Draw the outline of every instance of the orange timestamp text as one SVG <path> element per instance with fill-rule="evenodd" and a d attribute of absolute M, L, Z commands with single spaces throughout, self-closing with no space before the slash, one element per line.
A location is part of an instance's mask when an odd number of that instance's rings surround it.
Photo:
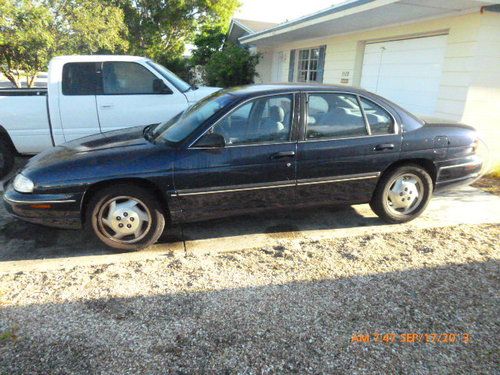
<path fill-rule="evenodd" d="M 352 334 L 351 343 L 379 343 L 383 344 L 400 343 L 412 343 L 435 344 L 460 344 L 458 343 L 469 344 L 472 340 L 472 336 L 468 333 L 362 333 L 358 334 Z"/>

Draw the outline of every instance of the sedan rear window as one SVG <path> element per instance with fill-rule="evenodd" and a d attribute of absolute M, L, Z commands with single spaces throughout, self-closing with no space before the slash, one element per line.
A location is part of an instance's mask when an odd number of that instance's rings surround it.
<path fill-rule="evenodd" d="M 375 103 L 364 98 L 360 98 L 361 103 L 371 130 L 371 135 L 377 135 L 390 134 L 394 133 L 394 122 L 391 115 L 384 109 Z"/>

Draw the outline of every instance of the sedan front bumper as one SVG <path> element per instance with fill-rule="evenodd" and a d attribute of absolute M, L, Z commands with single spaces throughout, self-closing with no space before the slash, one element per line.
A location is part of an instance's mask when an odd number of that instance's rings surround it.
<path fill-rule="evenodd" d="M 7 211 L 14 216 L 22 220 L 37 224 L 53 227 L 68 229 L 78 229 L 82 227 L 81 204 L 82 194 L 27 194 L 16 192 L 12 187 L 10 183 L 5 184 L 5 190 L 3 198 Z"/>

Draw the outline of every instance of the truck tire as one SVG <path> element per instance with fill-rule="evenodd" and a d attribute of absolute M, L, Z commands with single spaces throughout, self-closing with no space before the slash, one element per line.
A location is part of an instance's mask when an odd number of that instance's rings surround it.
<path fill-rule="evenodd" d="M 0 138 L 0 178 L 5 177 L 12 169 L 14 165 L 14 153 L 10 145 L 4 138 Z"/>

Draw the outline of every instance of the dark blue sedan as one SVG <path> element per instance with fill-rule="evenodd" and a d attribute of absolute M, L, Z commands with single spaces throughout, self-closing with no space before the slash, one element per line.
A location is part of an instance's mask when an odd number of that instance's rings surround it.
<path fill-rule="evenodd" d="M 423 212 L 434 191 L 474 181 L 483 164 L 476 154 L 477 134 L 472 127 L 459 124 L 427 124 L 388 100 L 362 90 L 340 86 L 292 85 L 248 86 L 247 87 L 221 91 L 196 104 L 166 123 L 111 132 L 80 139 L 46 151 L 33 158 L 15 178 L 7 184 L 4 199 L 10 212 L 21 219 L 36 223 L 66 228 L 88 227 L 105 244 L 115 248 L 131 250 L 143 248 L 157 241 L 166 226 L 176 222 L 187 222 L 278 208 L 320 205 L 369 203 L 376 214 L 389 223 L 399 223 L 412 220 Z"/>

